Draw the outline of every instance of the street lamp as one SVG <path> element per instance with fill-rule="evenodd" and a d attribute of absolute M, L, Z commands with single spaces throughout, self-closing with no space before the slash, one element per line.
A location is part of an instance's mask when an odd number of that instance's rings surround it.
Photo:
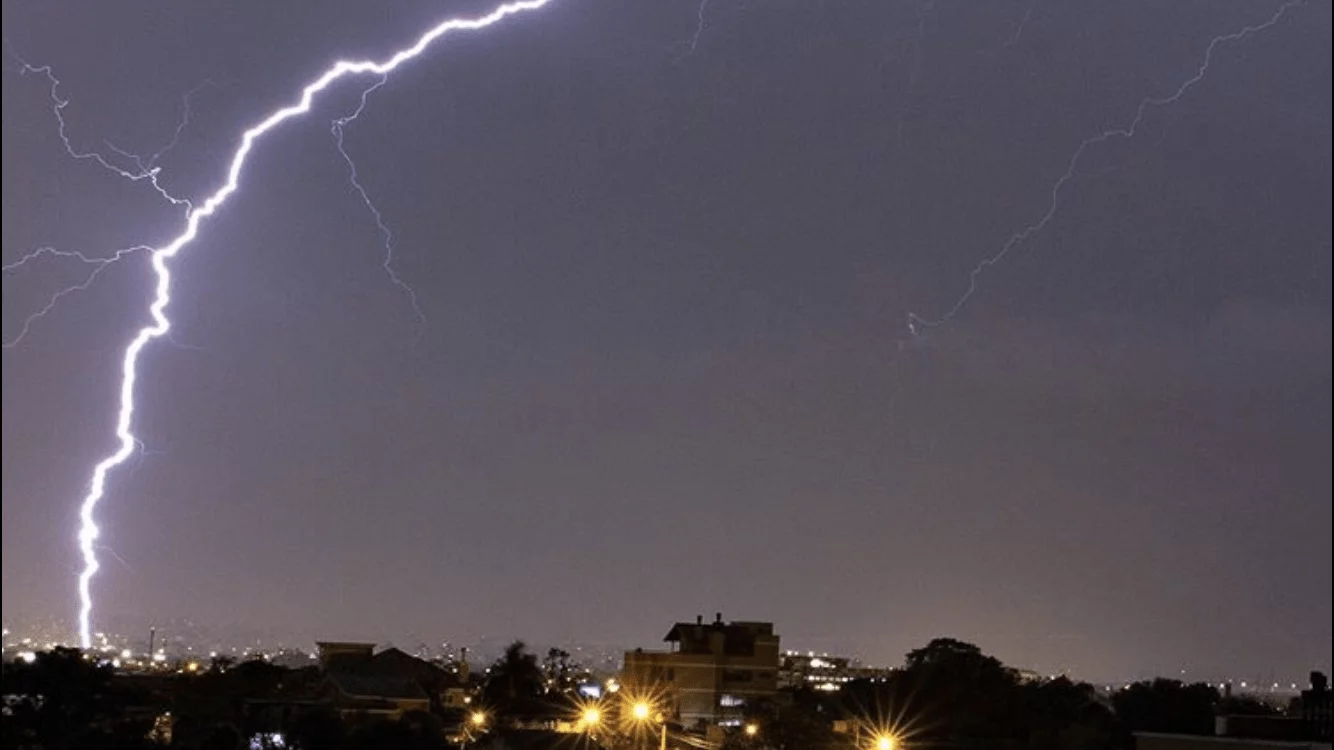
<path fill-rule="evenodd" d="M 664 717 L 660 714 L 654 716 L 653 707 L 646 701 L 641 700 L 634 703 L 631 707 L 631 714 L 634 720 L 646 728 L 653 720 L 661 723 L 660 742 L 660 750 L 667 750 L 667 726 Z"/>
<path fill-rule="evenodd" d="M 744 728 L 744 733 L 749 737 L 755 737 L 758 733 L 759 729 L 757 725 L 753 723 L 748 723 Z"/>
<path fill-rule="evenodd" d="M 481 711 L 474 711 L 470 717 L 470 721 L 473 727 L 479 729 L 484 728 L 487 722 L 487 717 L 485 713 Z"/>
<path fill-rule="evenodd" d="M 584 710 L 581 717 L 585 725 L 590 728 L 595 727 L 601 722 L 601 711 L 593 706 Z"/>
<path fill-rule="evenodd" d="M 874 746 L 876 750 L 895 750 L 896 746 L 895 740 L 891 735 L 883 734 L 876 738 Z"/>

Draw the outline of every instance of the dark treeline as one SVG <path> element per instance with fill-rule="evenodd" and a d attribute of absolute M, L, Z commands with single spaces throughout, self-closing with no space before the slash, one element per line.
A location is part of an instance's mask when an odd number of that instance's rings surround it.
<path fill-rule="evenodd" d="M 39 750 L 122 750 L 175 747 L 209 750 L 246 750 L 280 732 L 286 747 L 313 750 L 540 747 L 504 739 L 510 729 L 577 712 L 576 686 L 588 673 L 554 648 L 543 660 L 516 642 L 494 663 L 465 682 L 470 708 L 451 707 L 433 698 L 427 708 L 404 713 L 395 720 L 350 718 L 323 700 L 321 668 L 287 669 L 259 661 L 232 664 L 220 659 L 198 673 L 161 676 L 122 675 L 72 649 L 58 649 L 3 666 L 3 748 Z M 992 748 L 1007 750 L 1120 750 L 1133 747 L 1133 732 L 1212 734 L 1217 715 L 1280 716 L 1300 708 L 1271 706 L 1251 699 L 1227 697 L 1211 686 L 1162 679 L 1137 683 L 1108 695 L 1070 679 L 1030 680 L 969 643 L 939 638 L 907 655 L 904 665 L 880 681 L 849 681 L 840 691 L 786 690 L 771 700 L 747 706 L 750 733 L 737 728 L 723 743 L 725 750 L 863 750 L 877 733 L 893 733 L 899 750 L 911 748 Z M 617 739 L 609 734 L 598 740 L 566 736 L 561 747 L 614 747 Z M 254 707 L 284 706 L 278 721 Z"/>

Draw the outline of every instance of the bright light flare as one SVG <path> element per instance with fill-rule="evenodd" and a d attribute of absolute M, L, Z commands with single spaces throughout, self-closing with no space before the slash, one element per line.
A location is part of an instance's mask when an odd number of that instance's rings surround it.
<path fill-rule="evenodd" d="M 97 505 L 105 495 L 108 474 L 133 455 L 137 442 L 132 430 L 139 357 L 148 343 L 167 334 L 171 326 L 166 311 L 171 299 L 171 277 L 168 264 L 182 249 L 196 238 L 203 220 L 209 218 L 238 190 L 241 173 L 257 141 L 269 132 L 285 122 L 309 112 L 316 96 L 343 77 L 369 74 L 384 75 L 422 54 L 433 42 L 451 31 L 484 29 L 512 15 L 540 9 L 553 0 L 517 0 L 499 6 L 487 14 L 475 18 L 446 20 L 428 30 L 412 45 L 396 52 L 384 61 L 338 61 L 305 87 L 296 103 L 277 110 L 243 132 L 240 145 L 232 156 L 225 183 L 188 212 L 185 230 L 168 244 L 152 250 L 151 263 L 157 279 L 153 300 L 149 310 L 154 323 L 139 330 L 126 347 L 123 359 L 118 415 L 115 429 L 119 447 L 94 466 L 88 491 L 80 506 L 78 540 L 84 567 L 78 578 L 80 641 L 85 649 L 92 645 L 91 623 L 93 607 L 90 583 L 101 567 L 96 552 L 100 530 L 94 517 Z"/>

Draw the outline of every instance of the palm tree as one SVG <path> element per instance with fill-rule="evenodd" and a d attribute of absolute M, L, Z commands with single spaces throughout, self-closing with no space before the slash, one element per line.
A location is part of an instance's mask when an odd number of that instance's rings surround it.
<path fill-rule="evenodd" d="M 484 705 L 502 719 L 512 719 L 530 712 L 536 707 L 545 690 L 545 680 L 536 656 L 528 651 L 523 641 L 516 641 L 507 647 L 502 657 L 490 667 L 483 690 Z"/>

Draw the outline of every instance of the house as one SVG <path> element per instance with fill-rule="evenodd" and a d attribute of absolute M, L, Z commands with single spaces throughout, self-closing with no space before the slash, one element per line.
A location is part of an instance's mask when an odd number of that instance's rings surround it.
<path fill-rule="evenodd" d="M 457 675 L 448 672 L 435 665 L 393 647 L 374 653 L 374 644 L 346 642 L 318 642 L 317 646 L 320 666 L 324 679 L 321 692 L 345 718 L 376 716 L 396 719 L 415 711 L 425 712 L 461 704 L 466 692 Z"/>
<path fill-rule="evenodd" d="M 626 653 L 622 682 L 632 695 L 662 695 L 664 714 L 677 717 L 686 727 L 706 725 L 740 726 L 747 706 L 757 701 L 774 697 L 778 690 L 779 638 L 770 622 L 723 622 L 720 612 L 713 623 L 706 624 L 701 616 L 693 623 L 676 623 L 662 640 L 671 644 L 670 651 L 647 652 L 642 649 Z"/>

